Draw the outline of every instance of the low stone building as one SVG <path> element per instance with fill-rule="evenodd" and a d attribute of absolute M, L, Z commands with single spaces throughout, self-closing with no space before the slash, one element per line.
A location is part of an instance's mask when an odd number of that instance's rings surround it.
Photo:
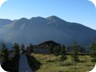
<path fill-rule="evenodd" d="M 50 52 L 49 53 L 49 48 L 46 46 L 33 46 L 33 53 L 37 53 L 44 54 L 49 54 Z"/>
<path fill-rule="evenodd" d="M 60 44 L 53 41 L 48 41 L 44 42 L 36 46 L 37 45 L 33 46 L 33 52 L 35 53 L 48 54 L 50 53 L 49 48 L 50 45 L 55 46 L 59 46 Z"/>

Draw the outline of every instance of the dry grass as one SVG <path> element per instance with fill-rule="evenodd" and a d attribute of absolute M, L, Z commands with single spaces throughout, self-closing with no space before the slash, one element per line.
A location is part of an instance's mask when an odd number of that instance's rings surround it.
<path fill-rule="evenodd" d="M 80 62 L 76 63 L 71 60 L 72 59 L 70 55 L 66 56 L 68 57 L 66 61 L 60 61 L 59 57 L 60 59 L 60 56 L 49 55 L 41 54 L 32 54 L 36 59 L 42 63 L 43 64 L 39 67 L 41 68 L 36 71 L 37 72 L 84 72 L 92 70 L 92 69 L 95 65 L 92 61 L 91 63 L 91 59 L 90 56 L 86 55 L 82 56 L 79 56 L 80 60 Z"/>

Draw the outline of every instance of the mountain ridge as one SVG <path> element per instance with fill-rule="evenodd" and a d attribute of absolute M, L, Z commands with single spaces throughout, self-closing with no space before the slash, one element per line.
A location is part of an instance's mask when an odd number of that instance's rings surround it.
<path fill-rule="evenodd" d="M 65 44 L 69 45 L 73 43 L 75 41 L 81 44 L 87 45 L 91 43 L 96 37 L 96 30 L 94 30 L 81 24 L 72 22 L 68 22 L 56 16 L 50 16 L 46 18 L 40 17 L 33 17 L 29 19 L 25 18 L 21 18 L 16 20 L 14 20 L 9 24 L 6 25 L 0 29 L 0 35 L 3 35 L 0 38 L 1 39 L 5 42 L 9 43 L 13 43 L 15 42 L 19 43 L 23 44 L 22 43 L 26 44 L 30 43 L 35 44 L 39 44 L 43 42 L 52 40 L 53 41 L 57 42 L 61 44 Z"/>
<path fill-rule="evenodd" d="M 0 19 L 0 28 L 1 28 L 6 25 L 12 23 L 12 20 L 6 19 Z"/>

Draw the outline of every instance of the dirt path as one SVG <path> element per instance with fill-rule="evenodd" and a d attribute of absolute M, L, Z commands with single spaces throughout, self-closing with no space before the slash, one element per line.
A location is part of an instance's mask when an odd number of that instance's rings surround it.
<path fill-rule="evenodd" d="M 19 67 L 19 72 L 33 72 L 29 66 L 27 60 L 27 58 L 25 54 L 21 54 L 20 56 Z"/>

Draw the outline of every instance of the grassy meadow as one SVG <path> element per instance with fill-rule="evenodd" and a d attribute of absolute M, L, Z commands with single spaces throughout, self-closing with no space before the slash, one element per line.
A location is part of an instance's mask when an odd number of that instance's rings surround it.
<path fill-rule="evenodd" d="M 96 64 L 91 61 L 91 57 L 87 55 L 79 55 L 80 62 L 74 62 L 70 59 L 72 59 L 70 55 L 67 55 L 67 60 L 63 61 L 60 61 L 60 56 L 51 55 L 41 54 L 32 54 L 32 56 L 34 56 L 41 64 L 40 69 L 39 69 L 35 72 L 84 72 L 89 71 L 93 69 L 95 65 Z"/>

